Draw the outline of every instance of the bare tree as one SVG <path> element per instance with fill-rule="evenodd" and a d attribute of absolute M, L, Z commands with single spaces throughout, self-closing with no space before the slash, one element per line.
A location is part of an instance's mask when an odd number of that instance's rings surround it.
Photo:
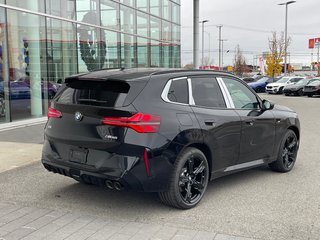
<path fill-rule="evenodd" d="M 233 70 L 236 75 L 241 76 L 242 76 L 246 69 L 246 62 L 245 57 L 244 57 L 239 45 L 237 45 L 235 51 L 234 62 L 234 66 Z"/>

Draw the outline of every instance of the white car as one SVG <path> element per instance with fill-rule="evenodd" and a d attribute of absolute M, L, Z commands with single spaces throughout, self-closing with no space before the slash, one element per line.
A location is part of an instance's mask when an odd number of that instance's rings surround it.
<path fill-rule="evenodd" d="M 282 93 L 284 87 L 288 85 L 293 84 L 297 82 L 302 79 L 304 79 L 304 77 L 292 76 L 291 76 L 282 77 L 282 78 L 276 82 L 267 84 L 265 89 L 267 93 L 280 94 Z"/>

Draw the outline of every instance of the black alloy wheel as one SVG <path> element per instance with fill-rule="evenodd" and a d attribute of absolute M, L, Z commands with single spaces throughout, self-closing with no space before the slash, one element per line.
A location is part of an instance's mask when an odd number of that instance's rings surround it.
<path fill-rule="evenodd" d="M 287 172 L 291 171 L 295 163 L 297 155 L 299 144 L 296 134 L 291 130 L 288 130 L 285 135 L 282 141 L 279 153 L 278 155 L 278 159 L 270 164 L 268 165 L 272 168 L 270 169 L 280 172 Z"/>
<path fill-rule="evenodd" d="M 170 180 L 169 187 L 169 191 L 159 193 L 159 196 L 162 202 L 173 207 L 183 209 L 187 209 L 191 208 L 195 206 L 199 203 L 203 196 L 207 188 L 209 176 L 209 168 L 207 160 L 204 154 L 198 149 L 189 147 L 184 150 L 179 156 L 176 161 L 173 176 Z"/>

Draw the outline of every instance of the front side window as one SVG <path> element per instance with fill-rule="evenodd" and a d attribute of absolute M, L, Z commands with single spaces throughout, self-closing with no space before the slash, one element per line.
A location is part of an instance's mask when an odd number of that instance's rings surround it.
<path fill-rule="evenodd" d="M 195 104 L 195 105 L 199 106 L 208 107 L 225 108 L 226 106 L 224 99 L 219 86 L 215 78 L 203 77 L 194 77 L 191 79 L 192 85 L 192 92 Z"/>
<path fill-rule="evenodd" d="M 169 91 L 168 92 L 167 97 L 169 101 L 179 103 L 188 104 L 189 102 L 188 86 L 187 79 L 180 79 L 178 80 L 172 80 Z"/>
<path fill-rule="evenodd" d="M 240 109 L 259 109 L 259 102 L 255 94 L 254 94 L 249 90 L 250 89 L 240 82 L 234 79 L 228 78 L 222 78 L 229 92 L 235 106 L 235 108 Z"/>

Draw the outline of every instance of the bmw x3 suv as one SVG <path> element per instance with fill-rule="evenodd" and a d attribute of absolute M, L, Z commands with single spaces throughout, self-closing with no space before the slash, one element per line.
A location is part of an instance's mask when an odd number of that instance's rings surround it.
<path fill-rule="evenodd" d="M 305 79 L 302 77 L 296 77 L 292 76 L 290 77 L 287 76 L 283 77 L 279 80 L 273 83 L 270 83 L 266 85 L 265 90 L 268 94 L 282 94 L 283 92 L 284 87 L 288 86 L 292 84 L 296 83 L 302 79 Z"/>
<path fill-rule="evenodd" d="M 191 208 L 200 202 L 206 191 L 209 181 L 225 175 L 263 165 L 269 165 L 271 169 L 280 172 L 289 172 L 295 163 L 299 146 L 300 132 L 299 120 L 295 112 L 286 107 L 272 104 L 268 100 L 263 100 L 241 80 L 231 74 L 217 71 L 186 70 L 133 69 L 131 70 L 102 70 L 69 77 L 53 99 L 48 110 L 48 121 L 45 128 L 45 138 L 42 156 L 42 163 L 47 170 L 73 178 L 81 183 L 94 184 L 117 190 L 127 189 L 136 191 L 157 192 L 163 203 L 181 209 Z"/>

